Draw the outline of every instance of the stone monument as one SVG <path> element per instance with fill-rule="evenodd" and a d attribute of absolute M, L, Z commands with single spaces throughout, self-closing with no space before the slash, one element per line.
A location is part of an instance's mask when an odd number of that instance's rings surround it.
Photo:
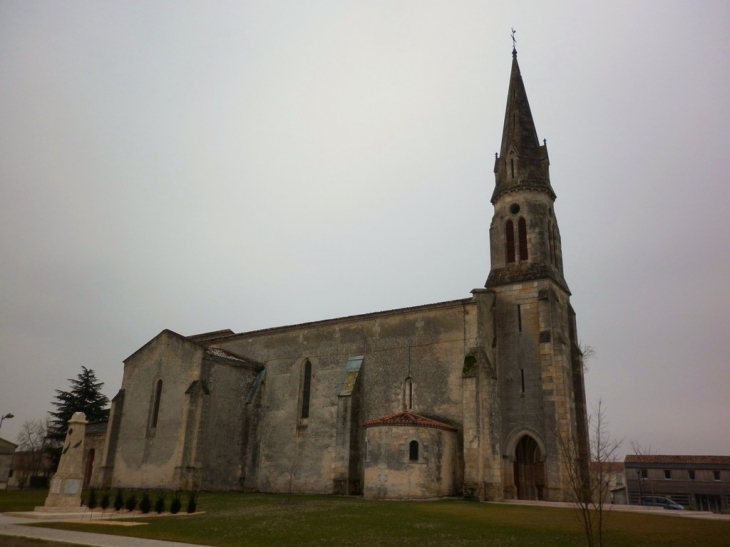
<path fill-rule="evenodd" d="M 85 429 L 87 422 L 84 412 L 76 412 L 69 421 L 67 434 L 63 445 L 62 452 L 57 472 L 53 476 L 50 483 L 50 490 L 43 507 L 37 507 L 36 510 L 49 512 L 58 511 L 68 511 L 81 506 L 81 494 L 83 482 L 83 461 Z"/>

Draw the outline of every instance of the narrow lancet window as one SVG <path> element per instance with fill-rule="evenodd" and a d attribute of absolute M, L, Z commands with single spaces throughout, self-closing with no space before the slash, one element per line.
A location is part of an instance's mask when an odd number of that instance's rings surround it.
<path fill-rule="evenodd" d="M 512 220 L 508 220 L 506 226 L 506 262 L 511 263 L 515 262 L 515 247 L 514 226 Z"/>
<path fill-rule="evenodd" d="M 519 305 L 517 305 L 517 314 L 518 328 L 518 332 L 522 332 L 522 323 L 521 310 L 521 306 Z"/>
<path fill-rule="evenodd" d="M 554 243 L 552 223 L 548 221 L 548 241 L 549 249 L 550 263 L 555 266 L 555 260 Z"/>
<path fill-rule="evenodd" d="M 418 461 L 419 457 L 419 446 L 417 441 L 416 440 L 412 440 L 409 444 L 409 460 L 412 461 Z"/>
<path fill-rule="evenodd" d="M 404 407 L 408 410 L 413 410 L 413 382 L 410 377 L 406 379 L 404 389 Z"/>
<path fill-rule="evenodd" d="M 518 220 L 519 242 L 519 257 L 521 261 L 528 259 L 528 250 L 527 237 L 526 222 L 523 216 Z"/>
<path fill-rule="evenodd" d="M 153 410 L 151 422 L 151 428 L 156 428 L 158 420 L 162 389 L 162 381 L 163 380 L 159 379 L 156 384 L 154 401 L 153 406 Z"/>
<path fill-rule="evenodd" d="M 311 363 L 307 360 L 304 366 L 304 375 L 302 387 L 302 396 L 301 415 L 301 419 L 305 419 L 309 417 L 310 403 L 311 377 Z"/>
<path fill-rule="evenodd" d="M 513 177 L 515 176 L 514 159 L 510 159 L 511 171 L 511 176 Z"/>
<path fill-rule="evenodd" d="M 524 369 L 521 369 L 521 391 L 524 395 L 525 391 L 525 378 Z"/>

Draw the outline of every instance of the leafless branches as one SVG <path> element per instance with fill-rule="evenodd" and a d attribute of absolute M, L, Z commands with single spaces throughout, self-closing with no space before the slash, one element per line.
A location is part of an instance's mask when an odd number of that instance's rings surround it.
<path fill-rule="evenodd" d="M 578 520 L 585 533 L 588 547 L 602 547 L 605 518 L 604 505 L 610 501 L 611 478 L 619 455 L 618 450 L 622 441 L 611 439 L 605 414 L 605 406 L 600 399 L 589 418 L 590 446 L 590 461 L 588 466 L 581 456 L 577 440 L 571 436 L 567 438 L 563 435 L 558 435 L 561 454 L 565 462 L 567 476 L 569 484 L 569 494 Z"/>
<path fill-rule="evenodd" d="M 45 473 L 47 464 L 45 450 L 48 440 L 48 420 L 39 420 L 29 420 L 24 422 L 17 437 L 18 447 L 18 451 L 14 459 L 14 473 L 17 473 L 17 479 L 20 489 L 24 488 L 26 484 L 31 477 L 39 476 Z"/>
<path fill-rule="evenodd" d="M 585 344 L 581 341 L 578 341 L 578 347 L 582 355 L 582 361 L 583 371 L 586 372 L 588 371 L 587 362 L 597 357 L 597 352 L 591 345 Z"/>

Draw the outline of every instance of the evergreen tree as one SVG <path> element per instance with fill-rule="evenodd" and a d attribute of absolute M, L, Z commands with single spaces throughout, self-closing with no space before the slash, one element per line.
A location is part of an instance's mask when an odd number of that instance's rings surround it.
<path fill-rule="evenodd" d="M 65 438 L 68 427 L 68 422 L 75 412 L 84 412 L 89 423 L 95 423 L 102 422 L 108 419 L 109 411 L 108 406 L 109 400 L 101 391 L 104 384 L 98 381 L 93 370 L 82 366 L 82 372 L 74 379 L 69 379 L 71 386 L 70 391 L 56 390 L 56 400 L 51 403 L 56 407 L 56 411 L 50 412 L 52 419 L 50 424 L 48 438 L 50 442 L 48 450 L 49 455 L 53 462 L 55 468 L 60 460 L 61 446 Z"/>

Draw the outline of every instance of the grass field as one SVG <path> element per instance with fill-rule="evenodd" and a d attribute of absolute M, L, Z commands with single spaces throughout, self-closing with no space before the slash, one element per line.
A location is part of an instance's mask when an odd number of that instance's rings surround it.
<path fill-rule="evenodd" d="M 202 493 L 197 510 L 207 512 L 202 515 L 144 519 L 149 525 L 128 528 L 83 524 L 59 523 L 44 525 L 49 527 L 222 546 L 324 545 L 329 546 L 389 546 L 414 545 L 502 546 L 579 547 L 586 543 L 570 509 L 527 506 L 470 503 L 456 500 L 421 502 L 376 501 L 329 496 L 296 496 L 289 502 L 285 496 L 271 495 L 223 493 Z M 617 547 L 692 547 L 727 547 L 730 543 L 730 522 L 681 518 L 659 515 L 613 512 L 609 518 L 605 544 Z M 10 505 L 1 503 L 4 494 L 0 492 L 0 507 Z"/>
<path fill-rule="evenodd" d="M 37 506 L 43 505 L 48 494 L 48 489 L 27 489 L 29 490 L 11 491 L 0 491 L 0 513 L 11 511 L 32 511 Z"/>

